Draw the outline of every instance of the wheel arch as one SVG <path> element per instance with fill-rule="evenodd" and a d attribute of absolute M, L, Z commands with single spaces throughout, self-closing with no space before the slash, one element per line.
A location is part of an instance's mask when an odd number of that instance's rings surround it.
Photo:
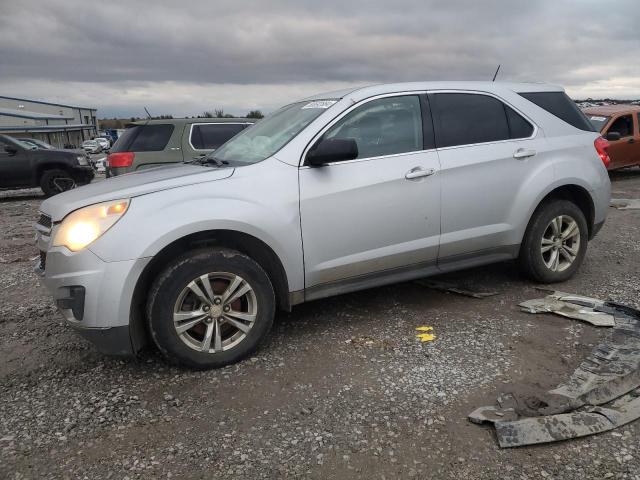
<path fill-rule="evenodd" d="M 39 185 L 43 175 L 46 171 L 53 170 L 61 170 L 70 173 L 70 166 L 62 162 L 53 162 L 49 163 L 41 164 L 36 167 L 36 181 Z"/>
<path fill-rule="evenodd" d="M 145 307 L 150 286 L 157 275 L 164 267 L 170 259 L 189 250 L 210 247 L 224 247 L 240 251 L 253 259 L 264 269 L 273 285 L 276 297 L 276 307 L 286 311 L 291 311 L 291 302 L 289 296 L 289 284 L 285 268 L 277 255 L 271 247 L 261 240 L 249 234 L 233 230 L 218 229 L 202 231 L 189 234 L 173 241 L 161 249 L 145 267 L 138 279 L 133 293 L 130 310 L 130 331 L 132 344 L 134 351 L 139 351 L 147 342 L 149 337 L 145 319 Z"/>
<path fill-rule="evenodd" d="M 571 184 L 565 184 L 557 186 L 542 196 L 530 213 L 526 228 L 523 237 L 529 229 L 533 217 L 536 211 L 549 201 L 557 199 L 569 200 L 578 206 L 583 213 L 587 222 L 589 234 L 589 239 L 593 238 L 595 233 L 594 229 L 595 213 L 595 204 L 591 194 L 585 187 L 573 183 Z"/>

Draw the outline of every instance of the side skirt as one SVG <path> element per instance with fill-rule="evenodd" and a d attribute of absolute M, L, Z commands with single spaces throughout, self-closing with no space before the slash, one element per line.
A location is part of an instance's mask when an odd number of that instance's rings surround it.
<path fill-rule="evenodd" d="M 478 251 L 467 254 L 445 258 L 438 261 L 428 262 L 381 271 L 314 286 L 301 291 L 290 292 L 291 305 L 299 304 L 304 302 L 391 284 L 404 282 L 448 272 L 456 271 L 513 259 L 517 257 L 520 249 L 520 245 L 511 245 Z"/>

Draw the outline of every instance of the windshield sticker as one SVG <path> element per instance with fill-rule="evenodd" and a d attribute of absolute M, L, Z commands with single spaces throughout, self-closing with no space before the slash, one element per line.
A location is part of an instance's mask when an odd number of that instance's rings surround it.
<path fill-rule="evenodd" d="M 320 100 L 318 101 L 314 101 L 309 103 L 302 107 L 302 109 L 312 109 L 310 108 L 326 109 L 338 102 L 335 100 Z"/>
<path fill-rule="evenodd" d="M 605 121 L 607 117 L 597 116 L 591 116 L 590 119 L 594 121 Z"/>

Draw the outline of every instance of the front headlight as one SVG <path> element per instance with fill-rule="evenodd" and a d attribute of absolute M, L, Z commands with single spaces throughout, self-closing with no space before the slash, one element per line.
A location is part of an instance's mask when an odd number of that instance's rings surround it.
<path fill-rule="evenodd" d="M 76 158 L 79 165 L 84 166 L 88 165 L 88 162 L 86 157 L 84 156 L 78 155 Z"/>
<path fill-rule="evenodd" d="M 79 209 L 71 213 L 64 218 L 54 237 L 53 246 L 65 246 L 70 250 L 75 252 L 84 248 L 97 239 L 116 223 L 124 214 L 127 211 L 130 201 L 127 199 L 113 201 L 97 204 Z"/>

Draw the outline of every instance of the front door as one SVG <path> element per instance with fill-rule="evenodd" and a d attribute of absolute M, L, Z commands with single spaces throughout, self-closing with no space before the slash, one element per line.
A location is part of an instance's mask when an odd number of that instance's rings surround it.
<path fill-rule="evenodd" d="M 32 186 L 34 174 L 31 170 L 31 163 L 29 154 L 26 150 L 11 142 L 0 139 L 0 188 L 18 187 L 25 186 Z"/>
<path fill-rule="evenodd" d="M 608 151 L 611 161 L 610 169 L 615 169 L 630 165 L 634 165 L 640 161 L 638 152 L 639 148 L 637 136 L 634 124 L 633 114 L 623 114 L 613 119 L 606 130 L 605 135 L 612 132 L 619 133 L 621 138 L 616 141 L 609 141 L 610 145 Z"/>
<path fill-rule="evenodd" d="M 354 107 L 327 129 L 320 139 L 354 139 L 358 147 L 358 157 L 354 160 L 333 163 L 320 167 L 302 166 L 299 171 L 301 223 L 303 240 L 306 288 L 329 285 L 344 281 L 358 281 L 377 275 L 386 275 L 413 269 L 436 267 L 440 228 L 440 206 L 439 163 L 437 154 L 432 147 L 432 134 L 430 117 L 423 127 L 422 112 L 427 106 L 418 94 L 390 96 L 374 99 Z"/>

